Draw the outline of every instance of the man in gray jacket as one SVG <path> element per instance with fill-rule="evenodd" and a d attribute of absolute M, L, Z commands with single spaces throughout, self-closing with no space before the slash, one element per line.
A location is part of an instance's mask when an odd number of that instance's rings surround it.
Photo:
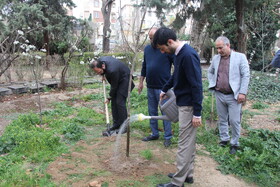
<path fill-rule="evenodd" d="M 224 36 L 219 36 L 215 42 L 216 48 L 219 54 L 214 56 L 211 64 L 208 70 L 209 89 L 214 90 L 216 98 L 216 106 L 219 119 L 220 146 L 224 147 L 230 142 L 230 154 L 235 154 L 238 148 L 239 144 L 239 140 L 241 128 L 241 108 L 246 99 L 246 94 L 247 94 L 250 76 L 249 65 L 246 57 L 244 54 L 233 51 L 230 48 L 230 42 L 228 38 Z M 231 126 L 231 139 L 229 133 L 229 126 Z"/>

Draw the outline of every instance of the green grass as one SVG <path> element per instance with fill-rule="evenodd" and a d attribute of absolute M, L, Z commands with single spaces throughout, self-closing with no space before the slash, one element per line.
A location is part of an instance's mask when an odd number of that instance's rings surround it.
<path fill-rule="evenodd" d="M 103 102 L 103 93 L 97 93 L 74 98 L 72 101 L 56 103 L 53 110 L 43 112 L 42 128 L 39 128 L 40 118 L 38 114 L 32 113 L 18 116 L 10 125 L 6 127 L 4 134 L 0 138 L 0 154 L 5 154 L 0 157 L 0 186 L 56 186 L 52 181 L 50 175 L 45 172 L 48 164 L 64 153 L 69 153 L 69 148 L 73 147 L 75 151 L 82 152 L 84 148 L 74 144 L 81 139 L 89 144 L 93 141 L 100 141 L 95 138 L 100 137 L 102 130 L 106 129 L 104 114 L 97 113 L 91 107 L 73 107 L 71 102 L 76 102 L 76 100 Z M 244 109 L 242 126 L 246 131 L 246 135 L 242 136 L 240 140 L 241 147 L 236 155 L 230 155 L 227 148 L 222 148 L 218 146 L 219 139 L 217 129 L 206 130 L 204 126 L 198 128 L 197 143 L 204 145 L 206 149 L 216 161 L 220 164 L 218 169 L 225 174 L 234 174 L 248 181 L 253 182 L 260 186 L 277 186 L 280 181 L 280 163 L 279 159 L 280 155 L 280 138 L 279 131 L 258 130 L 250 129 L 245 120 L 263 112 L 254 112 Z M 170 180 L 165 175 L 153 174 L 155 175 L 145 177 L 143 181 L 131 179 L 121 181 L 117 181 L 117 186 L 154 186 L 159 183 L 169 182 Z M 146 88 L 140 96 L 135 88 L 131 95 L 131 115 L 142 113 L 148 115 Z M 211 94 L 205 89 L 203 105 L 202 118 L 204 123 L 212 118 L 217 121 L 217 116 L 215 108 L 215 102 Z M 113 174 L 108 171 L 100 171 L 91 170 L 70 176 L 71 180 L 76 181 L 89 176 L 100 176 L 109 177 Z M 150 133 L 149 120 L 131 122 L 131 128 L 144 134 Z M 266 101 L 267 96 L 256 97 L 254 109 L 264 110 L 269 106 Z M 138 153 L 144 158 L 148 160 L 153 160 L 153 155 L 151 150 L 144 150 Z M 178 124 L 172 124 L 174 134 L 173 143 L 175 145 L 178 139 Z M 102 155 L 104 147 L 95 149 L 97 156 Z M 91 88 L 100 88 L 101 84 L 93 84 Z M 252 85 L 250 93 L 254 92 L 257 85 Z M 280 121 L 280 110 L 276 116 L 276 120 Z M 103 183 L 102 186 L 110 186 L 110 183 Z M 205 80 L 202 85 L 208 85 Z M 159 128 L 162 128 L 162 123 L 160 122 Z M 83 163 L 87 161 L 83 160 L 79 161 Z M 278 96 L 273 91 L 274 96 Z M 268 88 L 262 88 L 263 91 Z M 212 107 L 214 110 L 212 114 Z"/>
<path fill-rule="evenodd" d="M 251 118 L 256 115 L 260 115 L 262 113 L 258 112 L 257 112 L 246 109 L 247 110 L 243 110 L 242 113 L 242 114 L 245 118 L 248 117 L 246 118 Z"/>
<path fill-rule="evenodd" d="M 85 133 L 84 130 L 84 126 L 89 126 L 89 124 L 81 122 L 80 118 L 90 118 L 98 116 L 99 114 L 91 113 L 83 108 L 74 108 L 64 103 L 59 103 L 55 105 L 55 109 L 43 113 L 42 129 L 39 127 L 40 121 L 39 115 L 32 113 L 24 115 L 21 115 L 8 126 L 6 128 L 4 133 L 0 138 L 0 154 L 7 153 L 7 155 L 0 157 L 1 168 L 0 169 L 0 186 L 35 186 L 39 184 L 42 186 L 54 186 L 50 180 L 50 176 L 44 173 L 47 164 L 63 153 L 69 152 L 68 151 L 67 143 L 75 142 L 83 138 Z M 26 174 L 26 163 L 32 163 L 38 165 L 36 170 L 32 169 L 30 174 Z M 71 115 L 75 115 L 73 118 L 67 118 Z M 93 116 L 86 115 L 88 114 Z"/>
<path fill-rule="evenodd" d="M 108 171 L 102 170 L 98 170 L 100 171 L 95 171 L 91 174 L 94 174 L 92 175 L 97 177 L 104 176 L 108 176 L 112 175 L 112 173 Z"/>
<path fill-rule="evenodd" d="M 255 102 L 254 104 L 253 102 L 252 108 L 255 109 L 264 109 L 269 107 L 270 106 L 266 104 L 261 102 Z"/>
<path fill-rule="evenodd" d="M 104 123 L 104 114 L 97 113 L 96 111 L 90 108 L 82 107 L 80 108 L 78 108 L 77 112 L 76 116 L 77 115 L 74 121 L 86 125 L 84 126 L 89 126 L 96 125 Z"/>
<path fill-rule="evenodd" d="M 153 156 L 152 152 L 150 151 L 152 150 L 144 150 L 140 151 L 140 156 L 141 156 L 147 160 L 151 160 Z"/>
<path fill-rule="evenodd" d="M 81 152 L 86 149 L 82 146 L 75 146 L 74 149 L 75 152 Z"/>
<path fill-rule="evenodd" d="M 83 88 L 90 89 L 100 89 L 102 85 L 101 81 L 100 83 L 87 84 L 83 86 Z"/>

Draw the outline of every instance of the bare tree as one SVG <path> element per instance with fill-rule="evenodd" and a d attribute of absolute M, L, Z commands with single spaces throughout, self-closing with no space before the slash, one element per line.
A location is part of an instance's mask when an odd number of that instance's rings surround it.
<path fill-rule="evenodd" d="M 0 58 L 0 76 L 2 76 L 12 64 L 13 61 L 19 57 L 19 53 L 16 53 L 16 52 L 19 47 L 17 44 L 19 44 L 19 41 L 23 36 L 20 34 L 24 32 L 13 32 L 13 34 L 9 36 L 6 36 L 2 41 L 1 39 L 0 48 L 1 53 Z"/>
<path fill-rule="evenodd" d="M 133 43 L 129 43 L 128 36 L 124 34 L 124 22 L 122 18 L 122 12 L 124 7 L 120 6 L 119 18 L 119 19 L 121 30 L 122 37 L 129 49 L 134 55 L 132 59 L 131 60 L 131 72 L 130 70 L 131 76 L 128 91 L 128 100 L 127 98 L 128 106 L 128 118 L 130 118 L 130 96 L 131 84 L 134 70 L 135 64 L 138 60 L 139 53 L 144 44 L 144 42 L 142 42 L 141 44 L 141 39 L 143 28 L 144 20 L 146 15 L 147 9 L 146 7 L 142 7 L 142 15 L 140 15 L 139 11 L 140 7 L 135 7 L 136 10 L 133 12 L 137 15 L 134 16 L 135 20 L 134 18 L 131 28 L 131 32 L 133 39 L 132 38 Z M 127 145 L 126 156 L 129 157 L 130 134 L 130 126 L 128 123 L 127 130 Z M 138 19 L 141 18 L 138 25 L 136 19 Z M 144 41 L 147 39 L 147 35 L 144 40 Z M 121 5 L 121 0 L 120 1 L 120 5 Z M 131 24 L 126 24 L 129 25 Z"/>
<path fill-rule="evenodd" d="M 0 77 L 9 69 L 14 61 L 20 56 L 20 52 L 24 52 L 29 42 L 24 36 L 24 34 L 26 34 L 38 29 L 39 28 L 33 28 L 35 29 L 28 30 L 24 32 L 20 30 L 15 30 L 6 35 L 2 32 L 0 32 Z"/>
<path fill-rule="evenodd" d="M 110 27 L 111 23 L 110 21 L 112 5 L 114 1 L 115 0 L 102 0 L 102 6 L 101 10 L 103 15 L 104 22 L 103 29 L 103 45 L 102 47 L 103 53 L 108 53 L 110 49 L 110 39 L 111 31 Z"/>
<path fill-rule="evenodd" d="M 89 36 L 90 35 L 92 31 L 87 23 L 88 22 L 83 22 L 81 34 L 80 35 L 76 35 L 75 39 L 71 42 L 71 46 L 69 50 L 69 54 L 67 58 L 65 60 L 65 64 L 62 70 L 60 80 L 60 89 L 64 90 L 66 87 L 67 86 L 66 81 L 66 74 L 68 70 L 70 64 L 69 64 L 73 57 L 76 56 L 75 52 L 80 51 L 78 52 L 82 52 L 82 54 L 79 53 L 78 56 L 81 56 L 83 55 L 83 52 L 82 50 L 79 51 L 78 46 L 80 46 L 80 45 L 84 38 Z"/>

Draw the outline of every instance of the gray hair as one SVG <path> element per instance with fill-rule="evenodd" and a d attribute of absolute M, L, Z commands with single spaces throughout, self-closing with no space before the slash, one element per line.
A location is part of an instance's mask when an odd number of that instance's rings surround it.
<path fill-rule="evenodd" d="M 230 42 L 228 38 L 224 36 L 219 36 L 216 40 L 215 42 L 219 41 L 223 41 L 224 44 L 230 44 Z"/>
<path fill-rule="evenodd" d="M 94 58 L 89 64 L 90 65 L 88 65 L 90 69 L 96 68 L 97 66 L 97 62 Z"/>

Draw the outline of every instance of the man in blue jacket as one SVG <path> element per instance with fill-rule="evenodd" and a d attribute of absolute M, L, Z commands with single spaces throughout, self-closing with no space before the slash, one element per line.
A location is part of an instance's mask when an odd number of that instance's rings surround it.
<path fill-rule="evenodd" d="M 280 50 L 278 50 L 275 55 L 271 63 L 270 64 L 271 66 L 276 68 L 280 68 Z"/>
<path fill-rule="evenodd" d="M 140 94 L 142 92 L 144 79 L 146 78 L 147 87 L 148 107 L 149 116 L 158 116 L 159 95 L 163 86 L 169 79 L 171 75 L 171 67 L 173 63 L 173 56 L 166 54 L 162 54 L 159 49 L 157 49 L 152 43 L 154 34 L 158 28 L 152 28 L 149 33 L 149 37 L 152 45 L 147 45 L 144 50 L 144 60 L 142 64 L 142 68 L 141 73 L 140 80 L 138 88 L 138 93 Z M 164 140 L 165 138 L 164 145 L 165 147 L 169 147 L 171 144 L 172 133 L 171 122 L 165 120 L 163 121 L 164 133 Z M 152 119 L 150 121 L 150 127 L 152 131 L 152 134 L 142 139 L 144 141 L 148 141 L 157 140 L 159 137 L 158 120 Z"/>
<path fill-rule="evenodd" d="M 192 47 L 178 40 L 174 31 L 165 27 L 162 27 L 155 33 L 153 41 L 154 45 L 158 47 L 162 53 L 175 54 L 174 71 L 172 76 L 163 88 L 160 97 L 162 99 L 168 90 L 173 87 L 176 98 L 176 104 L 178 105 L 179 115 L 179 135 L 177 157 L 176 159 L 177 163 L 177 171 L 168 175 L 172 179 L 170 183 L 156 185 L 159 187 L 179 187 L 184 186 L 184 182 L 193 183 L 194 158 L 195 156 L 195 142 L 197 127 L 202 124 L 201 120 L 202 102 L 203 97 L 202 80 L 200 61 L 198 54 Z"/>

